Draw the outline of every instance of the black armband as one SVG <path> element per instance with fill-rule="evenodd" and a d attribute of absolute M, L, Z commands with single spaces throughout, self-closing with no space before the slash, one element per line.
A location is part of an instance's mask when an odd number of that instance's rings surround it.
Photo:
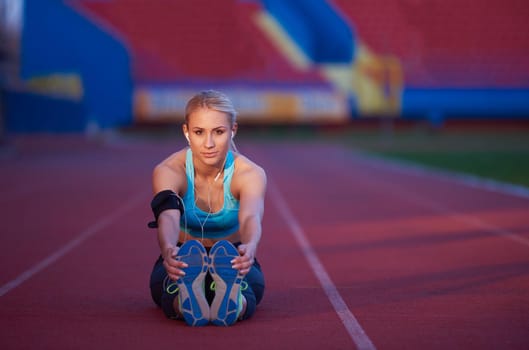
<path fill-rule="evenodd" d="M 155 195 L 151 202 L 151 208 L 154 214 L 155 220 L 148 223 L 148 228 L 157 228 L 158 226 L 157 222 L 160 214 L 164 211 L 170 209 L 175 209 L 179 210 L 182 216 L 184 212 L 184 207 L 182 201 L 178 195 L 174 192 L 170 190 L 165 190 L 160 192 Z"/>

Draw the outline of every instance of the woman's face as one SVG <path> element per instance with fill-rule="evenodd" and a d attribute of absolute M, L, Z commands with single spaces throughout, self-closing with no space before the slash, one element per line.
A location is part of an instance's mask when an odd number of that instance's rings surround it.
<path fill-rule="evenodd" d="M 232 127 L 227 113 L 217 111 L 206 108 L 199 108 L 189 115 L 187 125 L 184 124 L 184 133 L 187 133 L 189 144 L 194 156 L 200 161 L 207 165 L 214 166 L 221 166 L 225 158 L 230 146 L 232 136 L 236 130 L 236 124 Z"/>

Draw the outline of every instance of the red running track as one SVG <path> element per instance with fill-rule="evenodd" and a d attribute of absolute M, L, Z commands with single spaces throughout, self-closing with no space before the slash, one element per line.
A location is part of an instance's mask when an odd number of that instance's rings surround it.
<path fill-rule="evenodd" d="M 149 299 L 148 276 L 158 252 L 154 232 L 145 227 L 150 218 L 150 173 L 154 164 L 182 145 L 166 141 L 116 140 L 100 143 L 73 136 L 16 138 L 12 149 L 0 152 L 0 211 L 2 219 L 0 293 L 0 349 L 235 349 L 515 349 L 529 349 L 529 197 L 482 189 L 448 178 L 375 161 L 338 146 L 310 143 L 276 142 L 243 142 L 240 149 L 266 169 L 270 180 L 264 225 L 264 234 L 259 253 L 267 281 L 265 297 L 253 319 L 228 328 L 190 328 L 179 322 L 167 320 Z"/>

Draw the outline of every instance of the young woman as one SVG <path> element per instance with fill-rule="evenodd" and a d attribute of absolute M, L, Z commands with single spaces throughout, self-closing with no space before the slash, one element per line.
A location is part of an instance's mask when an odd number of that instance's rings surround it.
<path fill-rule="evenodd" d="M 263 169 L 236 151 L 233 139 L 237 131 L 236 112 L 230 100 L 220 92 L 209 90 L 199 93 L 190 99 L 186 107 L 183 131 L 189 146 L 173 154 L 156 166 L 153 173 L 153 189 L 155 195 L 151 204 L 156 219 L 149 227 L 157 227 L 161 254 L 154 266 L 150 281 L 151 294 L 155 303 L 161 307 L 168 318 L 184 319 L 188 325 L 199 326 L 212 322 L 217 325 L 229 325 L 252 316 L 264 293 L 264 278 L 256 254 L 262 231 L 262 223 L 266 185 L 266 175 Z"/>

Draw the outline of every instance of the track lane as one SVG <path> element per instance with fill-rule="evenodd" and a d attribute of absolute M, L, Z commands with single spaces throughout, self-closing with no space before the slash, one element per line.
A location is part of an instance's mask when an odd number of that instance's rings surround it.
<path fill-rule="evenodd" d="M 348 305 L 377 347 L 390 349 L 429 348 L 492 349 L 501 348 L 524 349 L 529 342 L 529 336 L 526 330 L 529 318 L 529 252 L 524 242 L 529 233 L 529 207 L 527 199 L 473 187 L 439 177 L 400 171 L 366 160 L 338 147 L 304 144 L 295 145 L 283 143 L 268 147 L 267 151 L 275 155 L 268 163 L 289 163 L 282 169 L 280 185 L 288 195 L 287 201 L 304 228 L 311 243 Z"/>

